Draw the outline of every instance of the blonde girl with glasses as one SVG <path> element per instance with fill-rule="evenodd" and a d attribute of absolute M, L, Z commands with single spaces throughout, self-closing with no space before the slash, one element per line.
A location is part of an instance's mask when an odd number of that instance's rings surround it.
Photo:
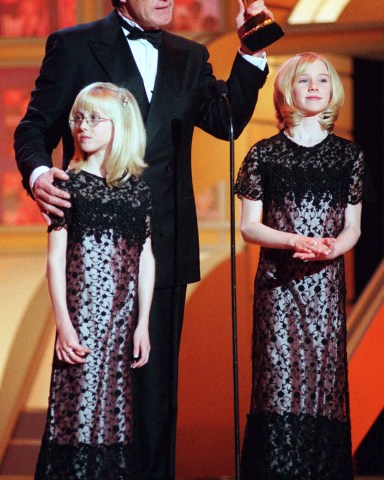
<path fill-rule="evenodd" d="M 36 479 L 121 479 L 134 478 L 135 462 L 133 435 L 132 369 L 139 368 L 148 362 L 150 347 L 148 327 L 155 271 L 151 242 L 151 202 L 149 189 L 140 178 L 144 168 L 145 130 L 137 103 L 130 92 L 113 84 L 100 82 L 89 85 L 78 94 L 71 111 L 69 120 L 75 145 L 75 153 L 68 172 L 69 181 L 56 180 L 54 185 L 70 193 L 71 209 L 64 209 L 64 217 L 51 217 L 48 240 L 47 278 L 57 329 L 46 426 L 35 476 Z"/>

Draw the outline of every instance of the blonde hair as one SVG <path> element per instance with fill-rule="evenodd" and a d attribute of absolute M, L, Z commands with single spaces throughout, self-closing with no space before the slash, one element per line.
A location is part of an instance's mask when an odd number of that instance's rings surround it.
<path fill-rule="evenodd" d="M 134 97 L 127 89 L 121 88 L 111 83 L 96 82 L 89 85 L 80 91 L 76 98 L 70 113 L 70 119 L 79 111 L 94 112 L 106 116 L 112 122 L 112 137 L 107 149 L 105 159 L 106 181 L 108 186 L 122 186 L 128 179 L 132 175 L 139 177 L 146 166 L 144 158 L 146 143 L 146 136 L 145 129 L 138 105 Z M 87 159 L 86 153 L 82 151 L 74 134 L 75 127 L 71 122 L 71 130 L 74 138 L 75 152 L 70 167 L 80 171 Z"/>
<path fill-rule="evenodd" d="M 327 106 L 321 114 L 319 122 L 323 130 L 332 131 L 340 110 L 344 102 L 344 90 L 339 76 L 335 69 L 328 59 L 320 54 L 309 52 L 305 52 L 296 55 L 285 62 L 279 68 L 274 84 L 274 95 L 273 97 L 278 129 L 295 127 L 299 124 L 303 114 L 294 104 L 292 96 L 292 88 L 295 80 L 304 73 L 308 66 L 319 60 L 323 62 L 326 66 L 328 71 L 330 82 L 330 100 Z"/>

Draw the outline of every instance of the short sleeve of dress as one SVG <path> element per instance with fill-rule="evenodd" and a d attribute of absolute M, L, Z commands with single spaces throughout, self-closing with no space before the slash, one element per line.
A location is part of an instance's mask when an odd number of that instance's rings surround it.
<path fill-rule="evenodd" d="M 64 214 L 63 218 L 55 215 L 51 214 L 49 216 L 51 220 L 51 224 L 48 227 L 48 233 L 54 230 L 57 230 L 61 228 L 68 227 L 71 223 L 71 209 L 63 208 L 62 210 Z M 69 193 L 71 193 L 69 188 L 70 184 L 70 180 L 66 181 L 55 179 L 53 185 L 60 189 Z"/>
<path fill-rule="evenodd" d="M 257 144 L 250 149 L 240 168 L 235 185 L 235 193 L 240 199 L 244 197 L 251 200 L 263 200 L 263 189 L 262 174 L 261 174 Z"/>
<path fill-rule="evenodd" d="M 348 203 L 354 205 L 358 204 L 362 201 L 363 189 L 364 164 L 363 154 L 361 149 L 357 154 L 353 165 L 349 187 L 348 198 Z"/>

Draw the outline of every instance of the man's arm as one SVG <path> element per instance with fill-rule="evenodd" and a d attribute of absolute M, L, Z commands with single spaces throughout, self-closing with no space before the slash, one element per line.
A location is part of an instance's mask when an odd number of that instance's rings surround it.
<path fill-rule="evenodd" d="M 43 165 L 51 169 L 52 165 L 51 153 L 57 146 L 66 128 L 68 133 L 68 115 L 77 92 L 76 81 L 79 61 L 76 56 L 72 47 L 73 41 L 66 41 L 66 35 L 60 32 L 56 32 L 48 37 L 46 45 L 46 52 L 35 87 L 31 94 L 31 98 L 25 115 L 15 130 L 15 149 L 17 165 L 23 177 L 26 189 L 31 174 L 34 169 Z"/>
<path fill-rule="evenodd" d="M 69 207 L 69 203 L 62 200 L 68 198 L 68 194 L 50 186 L 54 178 L 67 179 L 63 171 L 57 168 L 52 169 L 52 152 L 59 142 L 67 125 L 69 111 L 76 93 L 75 78 L 76 60 L 73 54 L 73 49 L 63 41 L 63 36 L 59 33 L 54 33 L 47 40 L 45 57 L 43 61 L 39 76 L 36 81 L 36 86 L 31 95 L 31 99 L 26 114 L 16 129 L 14 146 L 17 164 L 23 178 L 23 185 L 35 198 L 41 212 L 49 212 L 59 215 L 63 214 L 54 206 Z M 32 173 L 36 172 L 32 178 L 33 188 L 30 182 Z M 48 222 L 48 217 L 44 217 Z"/>
<path fill-rule="evenodd" d="M 235 139 L 239 136 L 252 117 L 258 98 L 258 93 L 264 84 L 269 71 L 266 63 L 265 52 L 250 52 L 242 44 L 235 59 L 227 84 L 234 127 L 234 133 Z M 222 102 L 218 102 L 214 95 L 215 89 L 215 78 L 208 60 L 209 55 L 207 51 L 207 57 L 202 73 L 202 82 L 205 86 L 205 93 L 201 101 L 199 117 L 197 125 L 207 132 L 221 139 L 228 139 L 228 128 L 225 122 L 219 121 L 227 116 L 223 110 L 224 106 Z M 272 15 L 261 0 L 257 0 L 251 4 L 248 10 L 252 15 L 265 11 Z M 242 1 L 238 0 L 239 4 L 239 13 L 236 19 L 236 26 L 240 37 L 241 27 L 244 22 L 245 9 Z"/>

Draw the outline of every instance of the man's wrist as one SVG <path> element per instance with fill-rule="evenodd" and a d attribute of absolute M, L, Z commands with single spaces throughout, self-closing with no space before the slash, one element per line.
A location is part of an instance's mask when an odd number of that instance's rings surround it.
<path fill-rule="evenodd" d="M 42 174 L 50 170 L 47 166 L 42 166 L 35 168 L 32 172 L 29 179 L 29 184 L 31 192 L 33 192 L 34 185 L 37 178 Z"/>
<path fill-rule="evenodd" d="M 250 54 L 243 52 L 240 47 L 238 51 L 239 53 L 244 59 L 258 68 L 263 71 L 265 70 L 267 62 L 267 56 L 265 51 L 261 51 Z"/>

